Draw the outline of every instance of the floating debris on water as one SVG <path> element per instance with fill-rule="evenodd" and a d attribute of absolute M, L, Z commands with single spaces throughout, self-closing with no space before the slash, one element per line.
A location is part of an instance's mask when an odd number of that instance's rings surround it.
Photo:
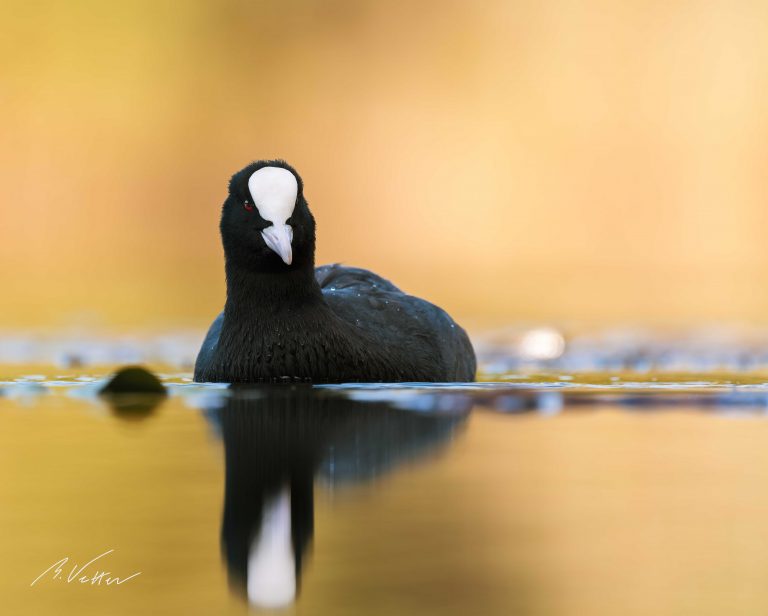
<path fill-rule="evenodd" d="M 121 394 L 132 393 L 166 395 L 166 390 L 159 378 L 142 366 L 130 366 L 119 369 L 116 373 L 100 390 L 100 394 Z"/>
<path fill-rule="evenodd" d="M 130 366 L 119 369 L 100 389 L 99 395 L 108 402 L 114 413 L 121 418 L 133 420 L 149 417 L 164 399 L 167 395 L 166 389 L 158 377 L 148 370 L 140 366 Z"/>

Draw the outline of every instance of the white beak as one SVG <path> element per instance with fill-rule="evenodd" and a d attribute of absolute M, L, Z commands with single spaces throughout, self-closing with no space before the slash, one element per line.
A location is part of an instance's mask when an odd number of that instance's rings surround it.
<path fill-rule="evenodd" d="M 279 255 L 284 262 L 289 266 L 292 262 L 292 249 L 291 245 L 292 239 L 292 227 L 289 225 L 273 225 L 268 227 L 261 232 L 263 238 L 268 247 Z"/>

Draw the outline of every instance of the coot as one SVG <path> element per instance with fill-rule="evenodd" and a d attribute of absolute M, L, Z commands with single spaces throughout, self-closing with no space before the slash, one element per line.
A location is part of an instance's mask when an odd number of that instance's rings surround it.
<path fill-rule="evenodd" d="M 224 310 L 211 325 L 197 358 L 194 377 L 197 382 L 301 382 L 324 383 L 359 382 L 429 382 L 474 381 L 476 368 L 475 354 L 467 334 L 444 310 L 422 299 L 406 294 L 390 282 L 369 271 L 337 264 L 314 268 L 315 222 L 303 193 L 303 182 L 294 168 L 281 159 L 253 162 L 231 177 L 228 196 L 222 208 L 220 228 L 224 250 L 227 294 Z"/>

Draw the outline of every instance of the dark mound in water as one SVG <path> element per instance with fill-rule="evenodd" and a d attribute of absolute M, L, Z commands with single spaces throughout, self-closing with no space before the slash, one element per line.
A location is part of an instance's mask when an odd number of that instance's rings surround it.
<path fill-rule="evenodd" d="M 101 390 L 99 394 L 147 394 L 166 395 L 166 389 L 156 375 L 141 366 L 129 366 L 120 369 L 115 374 Z"/>
<path fill-rule="evenodd" d="M 141 366 L 130 366 L 121 369 L 112 377 L 100 391 L 99 395 L 106 400 L 117 416 L 126 419 L 141 419 L 150 415 L 167 396 L 166 389 L 156 375 Z"/>

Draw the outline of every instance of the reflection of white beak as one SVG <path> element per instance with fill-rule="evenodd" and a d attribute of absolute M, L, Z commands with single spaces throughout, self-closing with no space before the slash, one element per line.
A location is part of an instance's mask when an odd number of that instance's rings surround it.
<path fill-rule="evenodd" d="M 286 487 L 273 499 L 265 503 L 260 531 L 250 546 L 247 573 L 247 593 L 250 603 L 265 608 L 277 608 L 287 606 L 296 598 L 296 580 L 295 561 L 292 542 L 290 490 Z"/>
<path fill-rule="evenodd" d="M 279 255 L 286 264 L 290 265 L 292 261 L 292 249 L 291 245 L 292 239 L 292 227 L 286 224 L 278 225 L 273 225 L 268 227 L 261 232 L 263 238 L 268 247 Z"/>

